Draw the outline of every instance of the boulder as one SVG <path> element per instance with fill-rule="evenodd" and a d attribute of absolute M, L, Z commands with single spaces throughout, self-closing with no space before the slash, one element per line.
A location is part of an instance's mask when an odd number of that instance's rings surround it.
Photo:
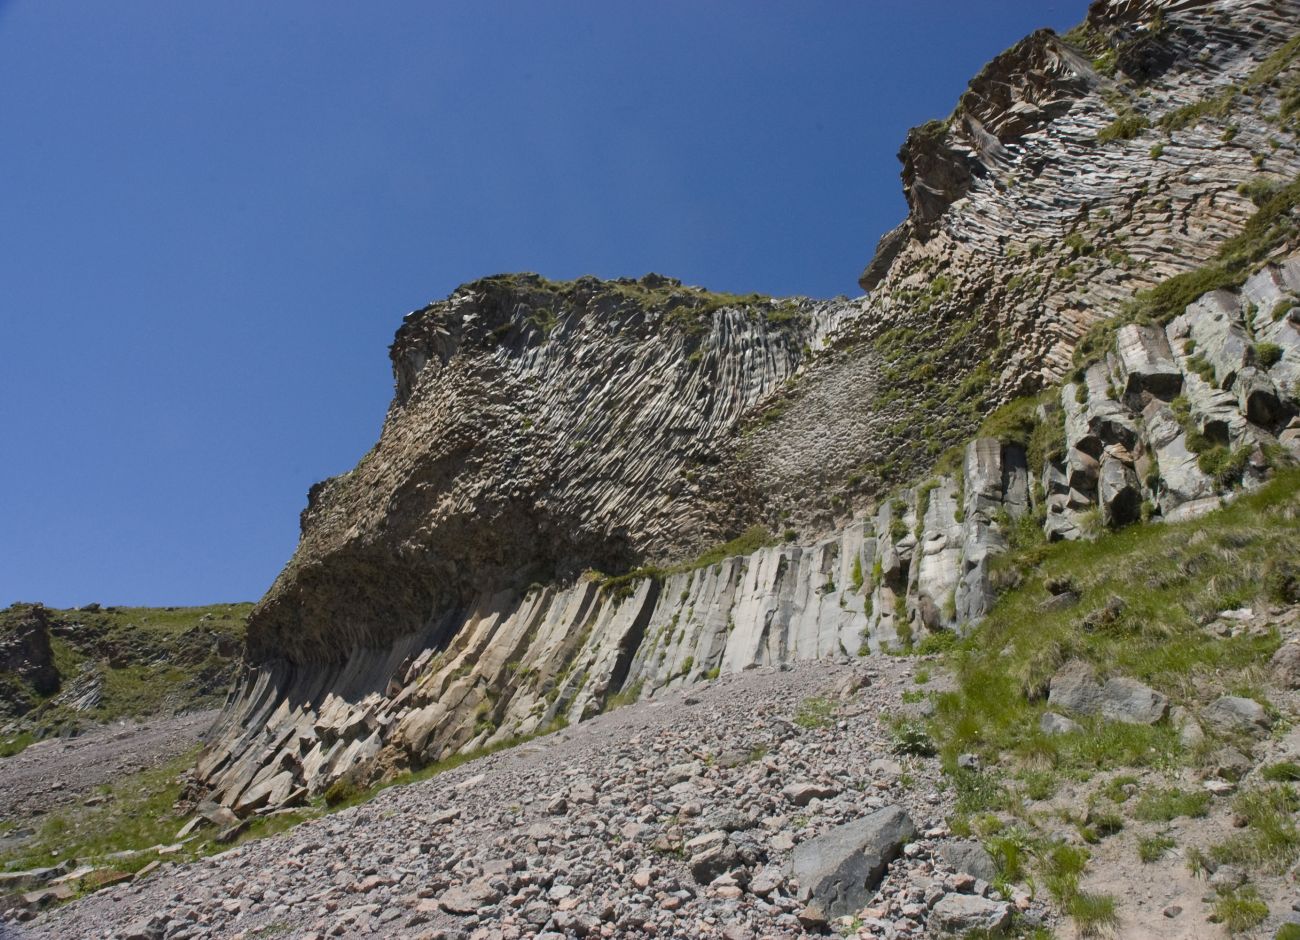
<path fill-rule="evenodd" d="M 1286 414 L 1276 387 L 1268 374 L 1252 366 L 1244 368 L 1238 373 L 1234 386 L 1239 408 L 1250 422 L 1263 427 L 1270 428 L 1281 421 Z"/>
<path fill-rule="evenodd" d="M 1252 699 L 1235 696 L 1223 696 L 1206 708 L 1202 714 L 1204 721 L 1219 732 L 1230 734 L 1261 734 L 1267 732 L 1273 723 L 1265 708 Z"/>
<path fill-rule="evenodd" d="M 1199 746 L 1205 739 L 1204 732 L 1200 725 L 1186 708 L 1178 706 L 1170 710 L 1170 720 L 1172 725 L 1178 731 L 1180 742 L 1189 749 Z"/>
<path fill-rule="evenodd" d="M 1012 915 L 1011 905 L 1005 902 L 995 901 L 973 894 L 945 894 L 932 908 L 928 922 L 931 932 L 941 935 L 964 935 L 976 931 L 997 931 L 1009 925 Z"/>
<path fill-rule="evenodd" d="M 900 806 L 888 806 L 869 815 L 834 828 L 820 836 L 796 846 L 792 863 L 792 874 L 799 880 L 801 900 L 808 902 L 806 912 L 826 919 L 855 914 L 873 897 L 889 863 L 900 854 L 904 844 L 915 836 L 916 829 L 910 817 Z"/>
<path fill-rule="evenodd" d="M 1060 669 L 1050 682 L 1048 704 L 1065 711 L 1085 715 L 1099 714 L 1107 720 L 1139 724 L 1153 724 L 1161 720 L 1168 712 L 1169 702 L 1164 695 L 1133 679 L 1120 677 L 1110 679 L 1103 685 L 1098 682 L 1090 665 L 1080 661 L 1072 661 Z M 1049 733 L 1061 733 L 1049 730 L 1048 725 L 1061 730 L 1075 730 L 1059 724 L 1060 715 L 1047 718 L 1049 711 L 1040 721 L 1040 727 Z"/>
<path fill-rule="evenodd" d="M 988 882 L 993 882 L 997 876 L 997 867 L 990 855 L 979 842 L 967 840 L 946 842 L 940 846 L 939 856 L 943 863 L 954 870 Z"/>
<path fill-rule="evenodd" d="M 1120 677 L 1109 679 L 1102 688 L 1101 714 L 1109 720 L 1136 724 L 1155 724 L 1167 714 L 1169 706 L 1167 697 L 1133 679 Z"/>
<path fill-rule="evenodd" d="M 1062 715 L 1052 712 L 1044 712 L 1040 718 L 1039 724 L 1040 730 L 1049 735 L 1067 734 L 1080 730 L 1080 724 Z"/>
<path fill-rule="evenodd" d="M 1123 398 L 1136 410 L 1140 410 L 1152 396 L 1167 400 L 1176 396 L 1181 389 L 1182 374 L 1175 361 L 1165 332 L 1160 327 L 1128 324 L 1117 330 L 1116 339 L 1119 373 L 1124 383 Z"/>
<path fill-rule="evenodd" d="M 782 789 L 782 794 L 797 806 L 806 806 L 814 799 L 826 799 L 839 794 L 839 788 L 832 784 L 809 782 L 797 782 L 788 785 Z"/>
<path fill-rule="evenodd" d="M 701 884 L 707 884 L 738 866 L 741 861 L 740 855 L 735 845 L 730 840 L 726 831 L 716 830 L 690 840 L 685 845 L 686 852 L 690 853 L 688 866 L 695 880 Z"/>
<path fill-rule="evenodd" d="M 1271 659 L 1270 664 L 1275 680 L 1285 688 L 1294 689 L 1300 688 L 1300 642 L 1293 640 L 1281 645 Z"/>
<path fill-rule="evenodd" d="M 1200 297 L 1188 307 L 1185 313 L 1171 322 L 1168 332 L 1171 338 L 1177 335 L 1189 335 L 1196 343 L 1195 352 L 1203 357 L 1214 368 L 1215 384 L 1222 389 L 1232 385 L 1239 370 L 1251 364 L 1253 356 L 1250 341 L 1245 329 L 1236 295 L 1226 290 L 1216 290 Z"/>
<path fill-rule="evenodd" d="M 1091 666 L 1081 661 L 1072 661 L 1061 668 L 1050 680 L 1048 701 L 1050 705 L 1061 710 L 1078 714 L 1094 714 L 1100 710 L 1102 689 Z"/>
<path fill-rule="evenodd" d="M 439 907 L 447 913 L 461 915 L 473 914 L 483 907 L 496 903 L 501 897 L 500 892 L 489 883 L 487 879 L 478 879 L 467 884 L 450 888 L 439 898 Z"/>

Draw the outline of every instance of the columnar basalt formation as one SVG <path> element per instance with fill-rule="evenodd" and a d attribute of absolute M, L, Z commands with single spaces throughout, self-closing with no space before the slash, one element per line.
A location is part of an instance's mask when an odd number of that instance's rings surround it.
<path fill-rule="evenodd" d="M 531 274 L 482 279 L 408 316 L 391 349 L 396 391 L 379 442 L 352 472 L 312 487 L 298 552 L 250 619 L 248 669 L 197 772 L 202 785 L 241 814 L 303 798 L 347 774 L 368 778 L 584 719 L 621 700 L 759 665 L 901 648 L 976 623 L 993 604 L 993 564 L 1022 526 L 1042 525 L 1051 538 L 1079 538 L 1094 526 L 1197 514 L 1261 479 L 1300 436 L 1295 416 L 1300 363 L 1292 301 L 1300 291 L 1294 210 L 1267 200 L 1300 174 L 1292 97 L 1300 95 L 1299 2 L 1102 0 L 1068 37 L 1039 31 L 993 61 L 977 76 L 949 119 L 914 129 L 900 153 L 910 217 L 884 239 L 861 281 L 869 296 L 821 301 L 713 294 L 663 277 L 554 284 Z M 1168 318 L 1130 315 L 1135 293 L 1214 261 L 1243 230 L 1260 244 L 1249 279 L 1225 280 Z M 992 407 L 1066 380 L 1038 404 L 1032 436 L 974 434 Z M 758 525 L 773 533 L 762 547 L 708 564 L 691 562 L 702 549 Z M 1120 315 L 1124 324 L 1092 362 L 1073 361 L 1089 328 Z M 1268 238 L 1249 227 L 1261 204 L 1270 208 Z"/>

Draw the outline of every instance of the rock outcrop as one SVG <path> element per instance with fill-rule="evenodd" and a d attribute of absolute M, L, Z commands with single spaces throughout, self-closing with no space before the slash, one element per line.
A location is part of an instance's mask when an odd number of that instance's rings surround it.
<path fill-rule="evenodd" d="M 1298 72 L 1293 38 L 1300 2 L 1101 0 L 1067 37 L 1039 31 L 985 67 L 949 119 L 913 130 L 901 153 L 910 217 L 884 238 L 862 282 L 870 296 L 818 301 L 713 294 L 663 277 L 556 284 L 528 274 L 479 280 L 408 316 L 391 349 L 396 393 L 377 445 L 352 472 L 312 487 L 297 553 L 249 620 L 247 670 L 197 771 L 203 788 L 242 814 L 304 798 L 346 775 L 365 779 L 582 720 L 620 702 L 748 667 L 905 647 L 977 623 L 994 602 L 995 560 L 1024 529 L 1041 526 L 1051 539 L 1081 538 L 1096 526 L 1195 516 L 1259 481 L 1300 439 L 1296 410 L 1300 276 L 1293 212 L 1268 195 L 1300 175 L 1300 153 L 1283 97 Z M 1127 315 L 1135 293 L 1215 262 L 1230 248 L 1243 277 L 1210 279 L 1167 318 Z M 1065 379 L 1014 432 L 975 433 L 988 410 Z M 1080 368 L 1073 357 L 1088 331 L 1122 313 L 1127 323 Z M 1114 701 L 1143 720 L 1164 705 L 1116 687 Z M 700 556 L 701 549 L 746 531 L 757 534 L 744 551 Z M 1256 203 L 1270 208 L 1264 239 Z"/>
<path fill-rule="evenodd" d="M 29 605 L 15 605 L 8 610 L 0 631 L 0 672 L 3 676 L 3 691 L 0 695 L 0 707 L 12 717 L 22 714 L 32 706 L 34 697 L 51 695 L 59 689 L 60 677 L 54 662 L 50 639 L 50 628 L 48 612 L 41 604 Z"/>

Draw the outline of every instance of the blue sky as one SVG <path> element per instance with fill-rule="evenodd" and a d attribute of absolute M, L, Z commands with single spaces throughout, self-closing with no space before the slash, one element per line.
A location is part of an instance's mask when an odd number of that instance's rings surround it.
<path fill-rule="evenodd" d="M 309 484 L 349 469 L 375 440 L 392 390 L 385 350 L 403 314 L 478 276 L 527 269 L 556 278 L 664 273 L 719 290 L 824 296 L 851 294 L 879 235 L 904 217 L 895 155 L 908 127 L 948 113 L 971 76 L 991 57 L 1036 27 L 1068 28 L 1084 16 L 1085 0 L 861 0 L 857 2 L 386 2 L 224 0 L 220 3 L 0 0 L 0 434 L 0 603 L 36 599 L 52 605 L 203 603 L 260 597 L 293 550 Z"/>

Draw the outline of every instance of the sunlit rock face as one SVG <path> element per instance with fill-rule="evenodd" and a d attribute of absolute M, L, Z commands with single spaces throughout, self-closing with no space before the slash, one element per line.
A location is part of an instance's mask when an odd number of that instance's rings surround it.
<path fill-rule="evenodd" d="M 900 152 L 910 215 L 883 239 L 861 282 L 868 295 L 824 301 L 715 294 L 662 277 L 553 283 L 531 274 L 478 280 L 407 316 L 390 350 L 396 389 L 378 443 L 351 472 L 312 487 L 297 551 L 250 619 L 246 672 L 198 769 L 199 786 L 242 813 L 302 799 L 346 774 L 368 778 L 587 718 L 615 702 L 742 669 L 800 659 L 855 656 L 968 629 L 994 602 L 992 563 L 1022 525 L 1041 525 L 1052 539 L 1080 538 L 1092 526 L 1192 516 L 1266 477 L 1271 452 L 1296 447 L 1300 270 L 1292 243 L 1272 247 L 1246 282 L 1201 294 L 1168 321 L 1129 323 L 1082 369 L 1073 358 L 1089 328 L 1125 312 L 1137 292 L 1210 263 L 1249 222 L 1270 189 L 1300 175 L 1295 123 L 1286 112 L 1300 2 L 1094 2 L 1086 22 L 1066 36 L 1037 32 L 986 65 L 948 119 L 913 129 Z M 1002 402 L 1060 383 L 1038 406 L 1051 446 L 975 434 L 983 415 Z M 692 559 L 749 529 L 752 537 L 727 558 Z"/>

